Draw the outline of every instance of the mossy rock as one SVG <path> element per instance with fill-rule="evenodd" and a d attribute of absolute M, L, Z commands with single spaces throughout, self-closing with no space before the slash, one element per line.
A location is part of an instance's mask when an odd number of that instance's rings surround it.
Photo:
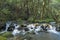
<path fill-rule="evenodd" d="M 8 38 L 9 37 L 13 37 L 13 36 L 11 32 L 7 32 L 3 34 L 2 35 L 2 36 Z"/>
<path fill-rule="evenodd" d="M 0 36 L 0 40 L 7 40 L 7 38 Z"/>

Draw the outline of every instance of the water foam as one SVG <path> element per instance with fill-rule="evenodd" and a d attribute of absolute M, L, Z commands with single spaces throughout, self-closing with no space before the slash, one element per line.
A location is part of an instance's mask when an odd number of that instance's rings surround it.
<path fill-rule="evenodd" d="M 50 31 L 49 29 L 48 32 L 56 34 L 58 34 L 60 33 L 55 30 L 57 28 L 53 27 Z"/>

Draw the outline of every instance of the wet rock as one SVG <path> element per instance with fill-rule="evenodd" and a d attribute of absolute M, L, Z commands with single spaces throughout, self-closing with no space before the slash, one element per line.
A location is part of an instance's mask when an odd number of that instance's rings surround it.
<path fill-rule="evenodd" d="M 56 31 L 60 31 L 60 27 L 56 27 Z"/>
<path fill-rule="evenodd" d="M 29 29 L 28 28 L 24 28 L 25 31 L 29 31 Z"/>
<path fill-rule="evenodd" d="M 27 27 L 27 25 L 26 24 L 22 24 L 21 27 Z"/>
<path fill-rule="evenodd" d="M 56 31 L 60 31 L 60 23 L 57 23 L 56 26 Z"/>
<path fill-rule="evenodd" d="M 2 31 L 6 29 L 6 24 L 2 25 L 0 25 L 0 31 Z"/>
<path fill-rule="evenodd" d="M 15 28 L 15 26 L 11 25 L 12 26 L 8 27 L 7 31 L 13 31 Z"/>

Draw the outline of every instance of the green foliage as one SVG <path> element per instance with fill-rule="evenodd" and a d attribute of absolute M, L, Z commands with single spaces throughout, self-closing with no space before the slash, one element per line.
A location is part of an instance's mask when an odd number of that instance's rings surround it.
<path fill-rule="evenodd" d="M 28 20 L 28 21 L 33 22 L 34 20 L 33 16 L 32 18 L 31 16 Z"/>
<path fill-rule="evenodd" d="M 44 1 L 45 4 L 45 6 L 43 7 L 43 1 L 42 0 L 34 0 L 34 1 L 33 0 L 2 0 L 2 1 L 0 0 L 0 4 L 1 6 L 0 6 L 0 21 L 6 22 L 6 21 L 18 21 L 18 22 L 23 23 L 23 22 L 25 20 L 25 21 L 30 21 L 30 22 L 43 22 L 43 21 L 49 22 L 54 20 L 52 20 L 53 18 L 58 13 L 60 15 L 59 13 L 60 11 L 59 10 L 60 8 L 59 8 L 59 2 L 57 3 L 56 2 L 60 0 L 51 0 L 49 1 L 49 0 Z M 55 10 L 52 12 L 52 9 Z M 45 18 L 45 20 L 41 18 Z M 50 14 L 53 13 L 53 15 Z M 58 5 L 55 4 L 58 4 Z M 53 1 L 55 1 L 53 2 Z M 55 6 L 57 6 L 55 7 Z M 43 8 L 45 8 L 43 9 Z M 41 16 L 43 16 L 41 17 Z M 54 16 L 52 17 L 52 16 Z M 49 19 L 49 18 L 51 18 Z M 50 2 L 51 1 L 51 2 Z M 52 7 L 53 7 L 53 8 Z M 52 9 L 51 8 L 52 8 Z M 60 17 L 59 17 L 60 18 Z M 41 20 L 42 19 L 42 20 Z M 55 20 L 55 19 L 54 19 Z"/>
<path fill-rule="evenodd" d="M 55 20 L 52 19 L 47 19 L 43 20 L 35 20 L 35 22 L 50 22 Z"/>
<path fill-rule="evenodd" d="M 9 9 L 5 8 L 1 10 L 4 14 L 8 15 L 10 13 Z"/>
<path fill-rule="evenodd" d="M 7 38 L 0 36 L 0 40 L 7 40 Z"/>
<path fill-rule="evenodd" d="M 24 23 L 24 19 L 23 21 L 21 18 L 16 21 L 20 24 L 23 24 Z"/>

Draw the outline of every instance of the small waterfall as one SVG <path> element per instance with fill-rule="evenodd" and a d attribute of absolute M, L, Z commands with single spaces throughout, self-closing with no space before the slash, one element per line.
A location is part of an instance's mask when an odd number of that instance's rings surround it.
<path fill-rule="evenodd" d="M 31 24 L 27 25 L 27 27 L 30 31 L 28 32 L 31 32 L 35 29 L 34 26 L 35 28 L 34 24 Z"/>
<path fill-rule="evenodd" d="M 35 34 L 39 34 L 40 29 L 41 31 L 41 26 L 36 26 L 38 27 L 34 30 Z"/>
<path fill-rule="evenodd" d="M 12 33 L 14 36 L 20 33 L 21 31 L 16 30 L 18 29 L 14 29 L 14 31 Z"/>
<path fill-rule="evenodd" d="M 6 24 L 6 28 L 5 31 L 0 32 L 0 34 L 7 32 L 8 27 L 10 26 L 11 22 L 7 22 Z"/>
<path fill-rule="evenodd" d="M 32 24 L 28 24 L 30 25 L 27 25 L 27 28 L 30 30 L 27 32 L 31 32 L 29 33 L 34 32 L 36 34 L 40 34 L 38 33 L 42 30 L 41 25 L 40 25 L 35 28 L 36 27 Z M 15 28 L 13 32 L 11 33 L 14 35 L 20 34 L 24 35 L 26 32 L 27 31 L 21 30 L 16 29 L 20 27 L 20 25 L 14 24 Z M 60 33 L 56 31 L 56 27 L 52 27 L 52 25 L 49 25 L 49 28 L 48 26 L 47 31 L 50 33 L 58 34 Z"/>
<path fill-rule="evenodd" d="M 18 35 L 21 31 L 20 32 L 17 28 L 21 27 L 19 26 L 21 25 L 14 24 L 15 28 L 12 33 L 14 36 Z"/>
<path fill-rule="evenodd" d="M 26 34 L 25 30 L 22 30 L 14 29 L 12 33 L 14 36 L 20 35 L 18 34 L 25 35 Z"/>
<path fill-rule="evenodd" d="M 56 31 L 56 27 L 52 27 L 50 31 L 49 29 L 48 32 L 56 34 L 58 34 L 60 33 Z"/>
<path fill-rule="evenodd" d="M 6 31 L 5 29 L 6 33 L 8 29 L 9 26 L 10 28 L 11 22 L 7 22 L 6 25 Z"/>
<path fill-rule="evenodd" d="M 15 28 L 16 29 L 20 27 L 20 25 L 14 24 Z"/>

